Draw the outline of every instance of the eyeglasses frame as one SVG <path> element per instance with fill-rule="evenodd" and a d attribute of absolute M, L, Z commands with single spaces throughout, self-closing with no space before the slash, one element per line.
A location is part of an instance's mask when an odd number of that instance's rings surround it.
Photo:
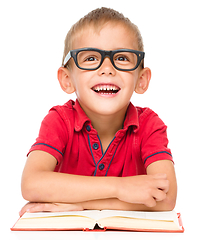
<path fill-rule="evenodd" d="M 65 56 L 63 67 L 66 67 L 67 64 L 71 58 L 72 57 L 77 67 L 82 70 L 96 70 L 100 68 L 105 58 L 105 57 L 109 57 L 110 60 L 112 64 L 117 70 L 124 71 L 131 71 L 135 70 L 139 66 L 141 62 L 144 58 L 145 54 L 146 53 L 141 51 L 129 49 L 120 49 L 109 51 L 107 51 L 95 48 L 79 48 L 81 49 L 70 50 L 66 57 Z M 95 51 L 100 53 L 102 57 L 101 61 L 98 67 L 90 69 L 88 68 L 84 68 L 80 67 L 77 60 L 77 56 L 80 51 Z M 119 52 L 131 52 L 136 54 L 137 56 L 137 63 L 135 67 L 131 69 L 124 69 L 118 68 L 115 64 L 113 60 L 113 56 Z M 144 67 L 144 63 L 143 66 L 141 67 Z"/>

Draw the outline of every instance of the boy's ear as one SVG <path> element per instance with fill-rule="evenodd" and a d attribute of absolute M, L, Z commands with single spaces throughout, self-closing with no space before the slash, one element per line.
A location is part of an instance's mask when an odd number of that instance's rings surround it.
<path fill-rule="evenodd" d="M 59 81 L 61 87 L 63 91 L 69 94 L 73 93 L 74 91 L 75 93 L 75 88 L 72 82 L 70 77 L 70 73 L 68 69 L 63 67 L 58 68 L 57 77 Z"/>
<path fill-rule="evenodd" d="M 139 74 L 138 80 L 136 85 L 135 92 L 139 94 L 143 94 L 148 89 L 151 77 L 151 70 L 149 68 L 145 68 L 141 70 Z"/>

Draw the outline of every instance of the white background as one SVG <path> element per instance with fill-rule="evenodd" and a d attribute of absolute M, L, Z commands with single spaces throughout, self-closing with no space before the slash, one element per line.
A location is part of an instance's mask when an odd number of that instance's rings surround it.
<path fill-rule="evenodd" d="M 9 229 L 14 223 L 18 217 L 18 212 L 25 203 L 21 196 L 20 187 L 21 175 L 26 159 L 26 154 L 37 136 L 41 121 L 51 107 L 58 104 L 63 104 L 71 98 L 75 99 L 74 95 L 70 96 L 65 94 L 59 86 L 56 75 L 61 63 L 65 37 L 72 24 L 93 9 L 104 6 L 113 8 L 121 12 L 138 26 L 143 36 L 146 54 L 145 65 L 152 69 L 152 80 L 148 91 L 143 95 L 133 95 L 132 100 L 133 104 L 143 107 L 149 107 L 159 114 L 168 127 L 169 146 L 173 152 L 178 183 L 178 195 L 176 211 L 181 212 L 186 232 L 178 237 L 191 235 L 192 231 L 196 232 L 191 237 L 197 239 L 197 225 L 198 203 L 197 199 L 198 193 L 198 137 L 199 133 L 198 126 L 198 98 L 199 75 L 198 77 L 199 32 L 198 1 L 170 0 L 165 1 L 153 0 L 109 1 L 105 0 L 95 1 L 42 0 L 28 1 L 19 0 L 15 1 L 1 0 L 0 5 L 0 97 L 1 107 L 0 111 L 1 161 L 0 187 L 1 191 L 0 203 L 1 209 L 1 231 L 3 228 L 9 239 L 31 239 L 29 233 L 11 233 Z M 134 234 L 138 240 L 147 236 L 141 233 Z M 156 235 L 152 239 L 165 238 L 169 235 Z M 89 235 L 94 240 L 97 235 Z M 62 232 L 63 240 L 67 235 Z M 74 236 L 70 234 L 72 240 Z"/>

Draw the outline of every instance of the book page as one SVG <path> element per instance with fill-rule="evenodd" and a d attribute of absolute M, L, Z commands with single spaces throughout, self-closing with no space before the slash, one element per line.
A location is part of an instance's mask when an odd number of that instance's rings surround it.
<path fill-rule="evenodd" d="M 154 212 L 134 211 L 127 211 L 107 210 L 101 210 L 103 211 L 97 210 L 86 210 L 82 211 L 78 211 L 60 212 L 48 212 L 28 213 L 27 212 L 21 217 L 24 218 L 40 218 L 44 217 L 73 216 L 82 216 L 87 217 L 93 219 L 97 221 L 104 218 L 111 217 L 115 217 L 117 216 L 122 217 L 126 217 L 139 219 L 158 220 L 169 221 L 173 221 L 177 224 L 178 224 L 178 220 L 177 215 L 174 211 L 158 212 Z"/>
<path fill-rule="evenodd" d="M 133 230 L 137 229 L 141 229 L 159 231 L 179 231 L 183 229 L 179 226 L 177 215 L 176 213 L 172 211 L 166 212 L 158 212 L 126 211 L 115 211 L 103 210 L 101 216 L 102 218 L 98 220 L 98 225 L 103 228 L 103 227 L 107 227 L 109 229 L 121 229 L 125 230 L 129 229 Z"/>
<path fill-rule="evenodd" d="M 126 211 L 108 210 L 104 210 L 100 212 L 100 218 L 112 217 L 116 216 L 134 218 L 140 219 L 155 220 L 169 221 L 173 221 L 177 224 L 178 224 L 178 220 L 177 215 L 175 212 L 175 211 L 155 212 L 136 211 Z"/>
<path fill-rule="evenodd" d="M 60 212 L 42 212 L 30 213 L 26 212 L 21 218 L 35 218 L 50 217 L 73 216 L 81 216 L 88 217 L 94 219 L 98 219 L 100 212 L 99 210 L 86 210 L 82 211 L 76 211 Z"/>

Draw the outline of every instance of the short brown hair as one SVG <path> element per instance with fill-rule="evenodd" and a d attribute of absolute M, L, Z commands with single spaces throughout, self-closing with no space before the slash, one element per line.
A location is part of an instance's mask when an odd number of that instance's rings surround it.
<path fill-rule="evenodd" d="M 91 26 L 96 31 L 100 31 L 103 27 L 103 26 L 109 22 L 116 23 L 121 23 L 125 26 L 127 27 L 134 33 L 137 40 L 138 48 L 137 50 L 142 51 L 144 51 L 144 49 L 142 37 L 140 32 L 137 26 L 134 24 L 127 18 L 121 13 L 109 8 L 102 7 L 94 10 L 90 12 L 73 25 L 69 31 L 65 39 L 65 44 L 63 57 L 62 61 L 62 65 L 67 54 L 71 49 L 72 51 L 72 44 L 74 40 L 76 34 L 81 31 L 86 27 Z"/>

